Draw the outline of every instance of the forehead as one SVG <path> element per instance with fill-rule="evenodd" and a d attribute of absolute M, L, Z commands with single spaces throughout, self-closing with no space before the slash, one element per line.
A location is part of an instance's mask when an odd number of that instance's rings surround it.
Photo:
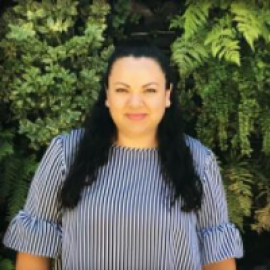
<path fill-rule="evenodd" d="M 165 75 L 160 65 L 155 59 L 148 57 L 138 57 L 129 56 L 125 57 L 122 57 L 116 60 L 113 64 L 111 69 L 110 76 L 113 79 L 120 79 L 121 77 L 125 78 L 136 77 L 139 79 L 141 77 L 145 78 L 143 77 L 153 76 L 158 79 L 163 78 L 164 80 L 165 76 Z"/>

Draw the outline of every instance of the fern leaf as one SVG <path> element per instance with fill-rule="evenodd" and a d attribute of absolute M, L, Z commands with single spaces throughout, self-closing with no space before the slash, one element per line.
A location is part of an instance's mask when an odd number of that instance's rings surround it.
<path fill-rule="evenodd" d="M 202 28 L 207 23 L 208 15 L 209 10 L 212 5 L 210 1 L 205 0 L 203 1 L 197 2 L 193 2 L 189 4 L 183 16 L 184 20 L 184 31 L 185 29 L 184 38 L 188 39 L 198 32 L 198 30 Z"/>
<path fill-rule="evenodd" d="M 18 158 L 13 155 L 3 162 L 3 166 L 2 170 L 3 170 L 2 180 L 0 192 L 0 197 L 4 199 L 9 196 L 10 193 L 12 189 L 12 187 L 16 181 L 17 177 L 18 179 L 18 174 L 17 172 L 20 167 L 21 164 Z"/>
<path fill-rule="evenodd" d="M 254 184 L 254 176 L 252 172 L 249 167 L 249 163 L 235 156 L 235 154 L 231 154 L 231 155 L 227 160 L 225 165 L 222 171 L 223 176 L 227 193 L 229 210 L 229 214 L 232 220 L 241 228 L 243 228 L 243 219 L 245 216 L 249 216 L 251 212 L 252 200 L 253 197 L 252 188 Z"/>
<path fill-rule="evenodd" d="M 11 131 L 1 131 L 0 134 L 0 161 L 1 161 L 5 158 L 12 154 L 13 154 L 14 150 L 12 144 L 12 142 L 14 135 Z"/>
<path fill-rule="evenodd" d="M 9 186 L 8 209 L 8 213 L 7 217 L 8 221 L 21 209 L 25 201 L 29 186 L 30 180 L 36 168 L 37 164 L 34 157 L 23 158 L 19 156 L 19 157 L 12 159 L 12 165 L 10 161 L 5 178 L 9 182 Z"/>
<path fill-rule="evenodd" d="M 171 19 L 169 29 L 175 29 L 180 28 L 180 29 L 184 27 L 184 18 L 182 16 L 178 15 L 177 15 Z"/>
<path fill-rule="evenodd" d="M 237 28 L 239 32 L 241 32 L 252 49 L 253 51 L 255 50 L 254 46 L 254 42 L 263 34 L 263 27 L 262 22 L 261 22 L 259 17 L 256 12 L 256 6 L 254 5 L 251 6 L 250 3 L 241 2 L 231 3 L 231 12 L 235 15 L 233 20 L 237 22 Z"/>
<path fill-rule="evenodd" d="M 211 45 L 211 49 L 213 57 L 216 57 L 221 60 L 222 59 L 226 60 L 228 62 L 234 63 L 240 66 L 240 49 L 239 42 L 236 38 L 235 34 L 232 27 L 230 26 L 231 21 L 230 17 L 227 16 L 219 20 L 213 28 L 208 34 L 204 42 L 205 45 Z"/>
<path fill-rule="evenodd" d="M 260 11 L 260 17 L 262 22 L 261 27 L 262 25 L 262 35 L 265 41 L 268 42 L 270 41 L 269 36 L 270 38 L 270 33 L 269 29 L 270 23 L 270 13 L 269 6 L 266 8 L 262 8 Z"/>
<path fill-rule="evenodd" d="M 205 61 L 209 56 L 208 51 L 206 47 L 202 45 L 201 36 L 200 37 L 196 37 L 192 39 L 187 40 L 182 38 L 179 38 L 173 43 L 172 48 L 172 60 L 176 63 L 179 68 L 179 73 L 180 71 L 181 76 L 185 77 L 197 68 L 203 65 Z"/>
<path fill-rule="evenodd" d="M 263 136 L 263 142 L 262 151 L 266 154 L 270 154 L 270 115 L 268 109 L 266 109 L 261 115 L 259 123 L 260 123 L 261 128 Z"/>
<path fill-rule="evenodd" d="M 253 224 L 252 226 L 252 230 L 253 229 L 259 233 L 260 233 L 263 231 L 270 231 L 270 200 L 263 208 L 256 211 L 255 212 L 255 217 L 258 222 L 257 224 Z"/>
<path fill-rule="evenodd" d="M 13 153 L 13 147 L 11 143 L 7 142 L 2 142 L 4 143 L 0 144 L 0 160 L 2 160 L 6 157 Z"/>

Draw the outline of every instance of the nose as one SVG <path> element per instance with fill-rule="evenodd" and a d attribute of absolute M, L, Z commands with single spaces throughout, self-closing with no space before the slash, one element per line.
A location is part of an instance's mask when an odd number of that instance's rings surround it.
<path fill-rule="evenodd" d="M 141 96 L 138 94 L 133 94 L 135 93 L 131 94 L 130 95 L 128 102 L 130 106 L 135 107 L 139 106 L 143 104 L 143 100 Z"/>

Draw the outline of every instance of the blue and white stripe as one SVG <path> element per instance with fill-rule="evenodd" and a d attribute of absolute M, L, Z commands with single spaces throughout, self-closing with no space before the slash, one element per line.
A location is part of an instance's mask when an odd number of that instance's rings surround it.
<path fill-rule="evenodd" d="M 110 150 L 108 164 L 100 168 L 96 182 L 91 186 L 84 189 L 80 203 L 74 210 L 62 211 L 58 198 L 59 192 L 74 157 L 74 153 L 83 132 L 82 130 L 74 130 L 68 134 L 60 135 L 53 139 L 42 160 L 33 178 L 25 206 L 12 221 L 5 235 L 4 244 L 8 247 L 22 252 L 54 258 L 54 269 L 76 270 L 201 270 L 202 265 L 233 257 L 242 257 L 243 253 L 242 241 L 239 232 L 234 225 L 229 222 L 225 195 L 220 174 L 214 154 L 197 140 L 186 135 L 186 140 L 192 152 L 195 166 L 202 181 L 204 190 L 204 198 L 202 208 L 198 214 L 181 212 L 180 201 L 170 210 L 169 205 L 169 191 L 162 177 L 159 165 L 157 148 L 147 149 L 137 149 L 113 145 Z"/>

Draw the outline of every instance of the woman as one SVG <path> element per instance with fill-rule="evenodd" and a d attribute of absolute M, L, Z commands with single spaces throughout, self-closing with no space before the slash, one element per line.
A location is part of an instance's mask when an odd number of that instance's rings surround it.
<path fill-rule="evenodd" d="M 60 135 L 53 139 L 42 160 L 32 182 L 24 209 L 14 218 L 9 227 L 4 240 L 5 245 L 19 251 L 16 266 L 17 270 L 41 270 L 50 268 L 50 258 L 55 258 L 55 268 L 69 270 L 170 270 L 174 269 L 197 270 L 231 270 L 236 269 L 234 258 L 242 256 L 242 242 L 238 231 L 233 224 L 229 223 L 225 196 L 220 175 L 214 154 L 197 140 L 183 133 L 180 107 L 170 69 L 168 60 L 157 48 L 150 44 L 142 42 L 134 42 L 116 49 L 109 60 L 99 97 L 83 129 L 74 130 L 65 135 Z"/>

